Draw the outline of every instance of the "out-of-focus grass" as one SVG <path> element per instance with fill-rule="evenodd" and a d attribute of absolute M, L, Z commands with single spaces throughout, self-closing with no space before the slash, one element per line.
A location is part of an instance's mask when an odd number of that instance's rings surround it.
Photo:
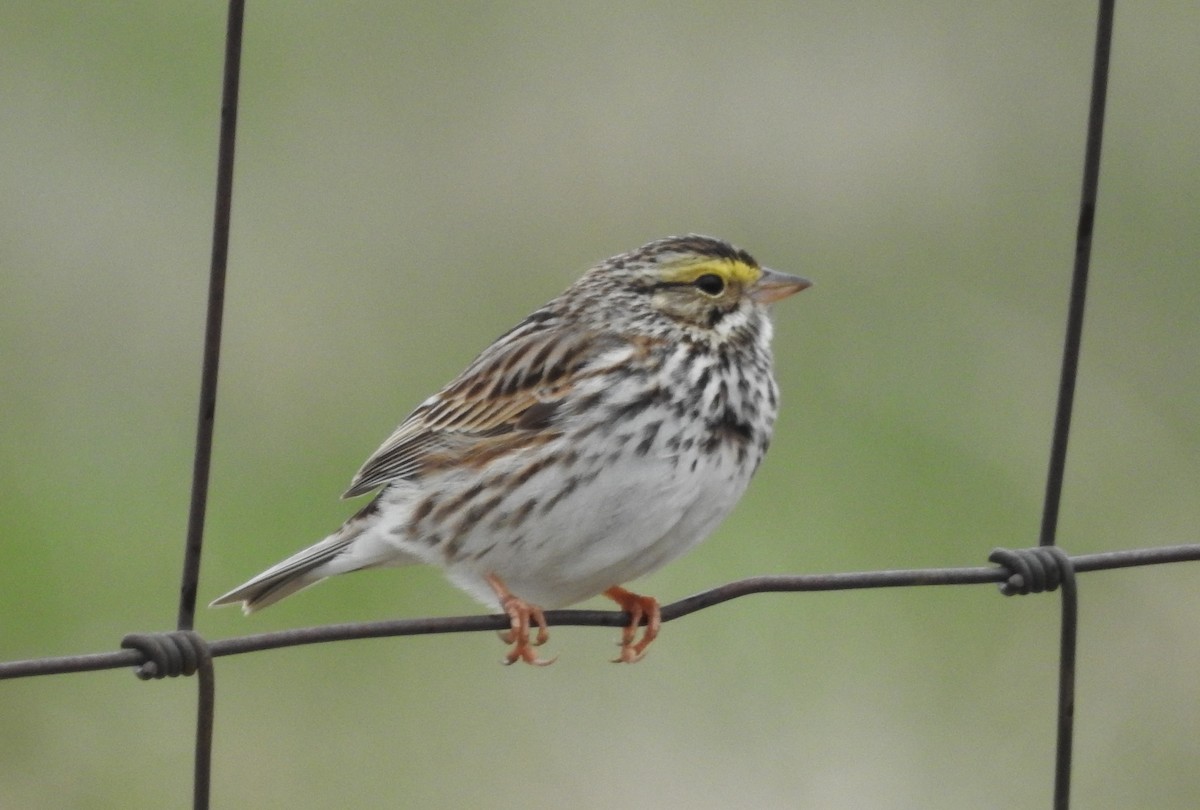
<path fill-rule="evenodd" d="M 204 601 L 336 526 L 352 507 L 336 499 L 353 470 L 404 414 L 498 334 L 598 259 L 665 234 L 694 230 L 729 237 L 770 265 L 814 277 L 817 287 L 777 308 L 777 363 L 785 400 L 773 452 L 742 506 L 706 545 L 638 586 L 667 600 L 750 573 L 981 563 L 990 547 L 1035 541 L 1072 251 L 1094 13 L 1090 3 L 969 8 L 956 3 L 748 6 L 371 4 L 351 8 L 255 2 L 247 23 L 226 330 L 202 595 Z M 485 635 L 332 645 L 220 660 L 213 803 L 282 806 L 697 806 L 1044 807 L 1051 779 L 1057 604 L 1051 599 L 1005 601 L 986 588 L 755 597 L 674 623 L 639 667 L 609 667 L 612 631 L 560 628 L 550 643 L 562 660 L 548 671 L 497 667 L 500 643 Z M 0 279 L 0 486 L 0 660 L 111 649 L 127 631 L 168 628 L 174 617 L 202 330 L 223 21 L 219 7 L 131 4 L 0 10 Z M 1200 448 L 1196 128 L 1200 118 L 1196 11 L 1183 5 L 1123 9 L 1118 19 L 1092 281 L 1060 539 L 1073 552 L 1196 541 Z M 1083 579 L 1075 798 L 1086 807 L 1189 807 L 1196 793 L 1196 572 L 1186 565 Z M 111 807 L 134 796 L 165 807 L 186 805 L 194 689 L 190 683 L 144 685 L 120 671 L 0 685 L 0 807 Z M 202 612 L 198 628 L 211 637 L 314 623 L 478 610 L 431 571 L 412 569 L 342 577 L 246 621 L 234 611 Z"/>

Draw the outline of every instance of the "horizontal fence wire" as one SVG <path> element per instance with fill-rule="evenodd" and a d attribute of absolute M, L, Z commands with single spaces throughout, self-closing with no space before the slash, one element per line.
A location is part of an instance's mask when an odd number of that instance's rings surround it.
<path fill-rule="evenodd" d="M 733 581 L 662 606 L 662 621 L 674 621 L 731 600 L 755 594 L 809 592 L 958 585 L 1005 584 L 1015 573 L 1002 566 L 978 566 L 791 575 L 764 575 Z M 207 642 L 213 658 L 312 644 L 360 639 L 505 630 L 511 626 L 511 618 L 501 614 L 442 617 L 429 617 L 324 625 L 233 637 Z M 142 666 L 148 658 L 135 649 L 112 652 L 0 663 L 0 680 L 25 677 Z M 1068 557 L 1076 572 L 1084 573 L 1200 560 L 1200 543 L 1076 555 Z M 544 612 L 548 626 L 624 627 L 630 619 L 625 612 L 589 610 L 556 610 Z"/>
<path fill-rule="evenodd" d="M 1077 622 L 1076 574 L 1200 560 L 1200 543 L 1069 555 L 1055 545 L 1081 339 L 1097 192 L 1115 0 L 1099 0 L 1082 189 L 1060 380 L 1038 548 L 992 551 L 988 566 L 911 569 L 819 574 L 767 575 L 733 581 L 661 607 L 664 623 L 752 594 L 960 585 L 997 584 L 1005 595 L 1062 591 L 1062 617 L 1060 626 L 1058 720 L 1053 807 L 1065 810 L 1069 805 Z M 208 807 L 215 697 L 214 658 L 296 646 L 359 639 L 506 630 L 512 622 L 507 615 L 432 617 L 326 625 L 262 633 L 209 641 L 193 630 L 209 479 L 232 198 L 233 167 L 244 0 L 230 0 L 227 23 L 212 254 L 192 489 L 176 630 L 126 635 L 118 651 L 0 662 L 0 680 L 131 667 L 143 679 L 198 675 L 198 694 L 192 806 L 200 810 Z M 628 613 L 611 611 L 559 610 L 545 612 L 547 625 L 621 627 L 629 623 Z"/>

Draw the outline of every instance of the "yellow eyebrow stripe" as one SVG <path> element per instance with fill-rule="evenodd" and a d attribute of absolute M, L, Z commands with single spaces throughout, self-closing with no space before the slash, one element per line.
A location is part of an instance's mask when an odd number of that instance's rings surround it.
<path fill-rule="evenodd" d="M 705 259 L 697 261 L 683 261 L 665 269 L 662 275 L 663 280 L 669 283 L 687 284 L 706 274 L 715 274 L 730 282 L 735 282 L 744 286 L 752 285 L 761 277 L 762 271 L 757 267 L 738 260 L 712 259 Z"/>

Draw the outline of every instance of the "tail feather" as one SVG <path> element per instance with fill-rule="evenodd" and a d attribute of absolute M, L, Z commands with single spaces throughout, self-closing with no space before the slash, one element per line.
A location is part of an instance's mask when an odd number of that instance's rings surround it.
<path fill-rule="evenodd" d="M 245 614 L 253 613 L 330 576 L 378 566 L 415 564 L 424 561 L 400 549 L 386 529 L 379 524 L 380 500 L 378 496 L 344 524 L 338 531 L 315 544 L 294 554 L 210 603 L 210 607 L 240 603 Z"/>
<path fill-rule="evenodd" d="M 241 603 L 244 614 L 249 614 L 272 604 L 341 570 L 330 570 L 326 567 L 339 556 L 345 552 L 358 533 L 348 533 L 343 530 L 299 552 L 275 565 L 210 603 L 210 607 Z"/>

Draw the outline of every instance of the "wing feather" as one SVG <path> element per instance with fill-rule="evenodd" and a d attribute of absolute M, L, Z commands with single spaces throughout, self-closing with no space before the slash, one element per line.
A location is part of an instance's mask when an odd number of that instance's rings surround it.
<path fill-rule="evenodd" d="M 572 392 L 572 380 L 598 358 L 630 344 L 617 336 L 562 329 L 559 319 L 536 314 L 487 348 L 462 374 L 415 410 L 360 468 L 343 497 L 358 496 L 395 480 L 418 480 L 433 456 L 444 466 L 448 457 L 464 458 L 500 437 L 519 431 L 551 431 L 558 405 Z"/>

